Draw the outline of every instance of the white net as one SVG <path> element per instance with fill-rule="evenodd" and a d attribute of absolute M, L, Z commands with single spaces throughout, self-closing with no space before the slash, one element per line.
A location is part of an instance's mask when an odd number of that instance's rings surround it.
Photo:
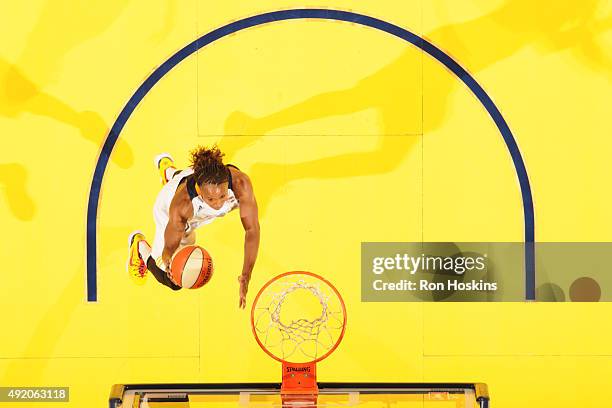
<path fill-rule="evenodd" d="M 341 338 L 344 327 L 345 313 L 342 302 L 338 295 L 327 282 L 317 277 L 306 274 L 297 273 L 287 275 L 276 280 L 263 291 L 254 307 L 254 329 L 260 343 L 272 354 L 278 358 L 291 363 L 304 363 L 318 360 L 331 350 Z"/>

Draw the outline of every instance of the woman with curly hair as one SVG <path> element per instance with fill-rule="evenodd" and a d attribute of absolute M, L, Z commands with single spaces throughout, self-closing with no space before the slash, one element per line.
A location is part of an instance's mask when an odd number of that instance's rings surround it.
<path fill-rule="evenodd" d="M 195 229 L 225 215 L 239 207 L 242 224 L 245 230 L 244 257 L 242 272 L 238 279 L 240 284 L 239 307 L 244 308 L 246 303 L 246 295 L 252 271 L 257 257 L 260 235 L 257 205 L 249 177 L 235 166 L 223 163 L 223 154 L 216 146 L 210 147 L 199 147 L 191 152 L 191 166 L 181 171 L 177 169 L 170 154 L 160 154 L 154 159 L 160 174 L 163 186 L 154 205 L 154 217 L 156 225 L 156 234 L 151 248 L 141 231 L 135 231 L 129 237 L 129 247 L 128 272 L 135 282 L 143 284 L 149 270 L 160 283 L 174 290 L 182 288 L 171 280 L 170 263 L 175 252 L 182 246 L 195 244 Z"/>

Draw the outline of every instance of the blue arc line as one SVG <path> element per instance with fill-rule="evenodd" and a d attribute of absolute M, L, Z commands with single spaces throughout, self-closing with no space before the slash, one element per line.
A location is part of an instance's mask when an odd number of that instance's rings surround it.
<path fill-rule="evenodd" d="M 487 111 L 500 131 L 512 159 L 519 181 L 523 204 L 525 244 L 525 294 L 527 300 L 535 300 L 535 224 L 532 194 L 528 176 L 521 153 L 510 129 L 499 110 L 485 91 L 470 74 L 448 55 L 431 43 L 407 30 L 382 20 L 352 12 L 329 9 L 289 9 L 261 14 L 236 21 L 207 33 L 184 47 L 169 58 L 152 73 L 134 93 L 122 110 L 109 132 L 97 161 L 91 185 L 87 210 L 87 229 L 86 240 L 87 262 L 87 302 L 97 301 L 97 213 L 103 177 L 110 156 L 121 131 L 137 106 L 160 79 L 183 60 L 205 46 L 223 37 L 251 27 L 278 21 L 300 19 L 316 19 L 344 21 L 371 27 L 403 39 L 424 51 L 436 59 L 463 81 L 479 100 Z"/>

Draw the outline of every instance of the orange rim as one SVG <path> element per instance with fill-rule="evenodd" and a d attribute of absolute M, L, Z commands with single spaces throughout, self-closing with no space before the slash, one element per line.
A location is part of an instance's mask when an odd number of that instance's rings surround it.
<path fill-rule="evenodd" d="M 307 275 L 318 279 L 324 282 L 332 289 L 339 299 L 342 309 L 343 319 L 342 330 L 335 344 L 322 356 L 316 359 L 302 364 L 311 363 L 316 363 L 328 357 L 338 346 L 343 338 L 346 327 L 347 316 L 345 304 L 342 297 L 333 284 L 321 276 L 311 272 L 303 271 L 292 271 L 283 273 L 271 279 L 259 290 L 253 301 L 251 311 L 251 325 L 253 334 L 260 347 L 271 357 L 279 362 L 290 363 L 290 361 L 284 360 L 271 353 L 259 339 L 255 327 L 255 307 L 261 295 L 271 284 L 280 279 L 289 275 Z"/>

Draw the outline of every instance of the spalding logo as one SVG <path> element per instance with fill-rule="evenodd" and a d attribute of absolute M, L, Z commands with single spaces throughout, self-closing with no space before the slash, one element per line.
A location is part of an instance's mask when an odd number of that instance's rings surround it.
<path fill-rule="evenodd" d="M 286 369 L 288 373 L 293 372 L 310 372 L 310 367 L 308 366 L 304 367 L 286 367 Z"/>

